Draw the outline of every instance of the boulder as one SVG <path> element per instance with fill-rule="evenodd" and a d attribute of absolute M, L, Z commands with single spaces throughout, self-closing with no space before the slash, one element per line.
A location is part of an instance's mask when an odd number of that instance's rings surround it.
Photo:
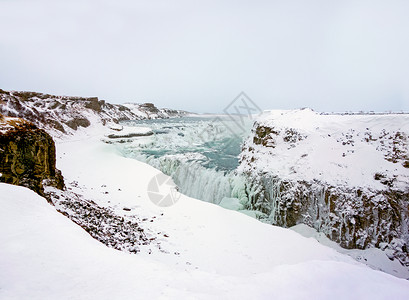
<path fill-rule="evenodd" d="M 0 182 L 28 187 L 44 197 L 44 185 L 49 185 L 61 189 L 65 188 L 62 174 L 56 167 L 56 154 L 54 142 L 50 135 L 43 130 L 38 128 L 34 124 L 19 118 L 0 117 L 0 174 L 1 172 Z"/>

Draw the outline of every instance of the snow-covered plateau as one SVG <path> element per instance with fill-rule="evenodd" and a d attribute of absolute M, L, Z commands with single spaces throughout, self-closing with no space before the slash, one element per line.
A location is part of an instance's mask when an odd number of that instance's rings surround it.
<path fill-rule="evenodd" d="M 159 133 L 145 124 L 139 128 L 118 124 L 117 113 L 133 113 L 123 121 L 153 110 L 151 118 L 161 117 L 151 105 L 126 105 L 127 110 L 94 100 L 72 99 L 34 95 L 23 96 L 3 91 L 0 112 L 5 115 L 31 118 L 54 137 L 56 150 L 56 166 L 64 176 L 64 189 L 43 184 L 47 199 L 24 187 L 0 183 L 0 299 L 323 299 L 407 299 L 409 292 L 409 273 L 403 256 L 407 240 L 407 199 L 399 199 L 399 205 L 406 208 L 399 216 L 389 203 L 388 192 L 407 194 L 407 115 L 363 116 L 323 116 L 309 110 L 268 112 L 257 119 L 250 136 L 243 146 L 239 164 L 233 175 L 246 180 L 235 184 L 234 195 L 240 195 L 240 206 L 234 197 L 224 197 L 219 206 L 183 195 L 170 180 L 161 186 L 160 193 L 172 195 L 176 203 L 168 207 L 157 206 L 151 201 L 152 183 L 162 172 L 145 163 L 125 156 L 116 143 L 132 143 L 147 144 Z M 364 246 L 365 250 L 341 248 L 325 228 L 338 227 L 326 221 L 343 215 L 342 222 L 363 222 L 360 210 L 354 211 L 354 203 L 368 213 L 361 201 L 369 192 L 376 193 L 383 191 L 376 198 L 391 215 L 381 215 L 373 229 L 383 227 L 379 236 L 387 238 L 385 244 L 377 244 L 371 240 Z M 296 188 L 302 180 L 331 188 L 336 186 L 342 190 L 359 188 L 362 194 L 337 203 L 343 196 L 336 198 L 317 197 L 314 190 L 306 192 L 304 205 L 314 204 L 299 215 L 292 205 L 299 200 L 283 197 L 290 194 L 276 182 L 284 182 Z M 41 97 L 57 102 L 70 108 L 66 114 L 58 108 L 43 107 Z M 187 153 L 188 160 L 205 160 L 204 154 Z M 345 225 L 337 232 L 348 237 L 354 232 Z M 5 117 L 1 134 L 8 132 L 11 118 Z M 247 212 L 254 211 L 263 222 L 242 213 L 244 205 Z M 41 147 L 33 150 L 32 156 L 41 157 Z M 69 122 L 74 118 L 88 120 L 87 126 L 81 121 Z M 59 130 L 53 121 L 57 121 L 65 131 Z M 372 236 L 370 228 L 360 226 Z M 46 123 L 34 116 L 48 118 Z M 187 135 L 176 134 L 175 138 L 183 138 Z M 265 222 L 277 224 L 291 229 L 271 225 Z M 295 222 L 289 222 L 292 212 Z M 102 112 L 94 104 L 99 102 Z"/>

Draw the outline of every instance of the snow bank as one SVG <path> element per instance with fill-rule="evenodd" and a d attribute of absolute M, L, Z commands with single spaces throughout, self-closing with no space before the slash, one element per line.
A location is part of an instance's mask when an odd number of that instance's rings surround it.
<path fill-rule="evenodd" d="M 153 135 L 153 131 L 150 128 L 146 127 L 124 127 L 120 130 L 117 130 L 117 132 L 111 132 L 105 135 L 106 137 L 114 139 L 117 138 L 129 138 L 133 137 L 146 136 Z"/>

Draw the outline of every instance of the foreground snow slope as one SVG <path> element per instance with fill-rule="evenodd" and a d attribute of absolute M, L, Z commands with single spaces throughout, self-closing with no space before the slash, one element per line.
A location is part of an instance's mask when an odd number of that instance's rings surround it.
<path fill-rule="evenodd" d="M 0 183 L 0 299 L 187 299 L 271 299 L 335 299 L 405 299 L 409 292 L 409 282 L 371 269 L 331 249 L 321 245 L 314 238 L 307 239 L 292 231 L 261 223 L 247 216 L 181 195 L 179 201 L 170 208 L 158 208 L 148 200 L 147 187 L 149 180 L 158 173 L 156 169 L 137 161 L 120 157 L 111 145 L 105 145 L 94 138 L 84 136 L 76 141 L 67 141 L 58 143 L 58 167 L 62 169 L 68 187 L 103 206 L 111 207 L 119 214 L 126 216 L 134 214 L 148 217 L 145 226 L 162 236 L 162 247 L 167 253 L 147 247 L 138 254 L 134 255 L 108 248 L 90 237 L 85 231 L 59 213 L 42 198 L 25 188 Z M 124 212 L 124 206 L 132 210 Z M 79 184 L 69 184 L 75 180 Z"/>

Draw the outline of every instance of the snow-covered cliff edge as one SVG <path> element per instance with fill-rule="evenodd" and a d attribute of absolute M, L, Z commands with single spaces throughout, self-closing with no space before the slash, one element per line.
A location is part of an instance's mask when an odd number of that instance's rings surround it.
<path fill-rule="evenodd" d="M 397 258 L 403 264 L 409 266 L 408 248 L 409 244 L 409 155 L 408 150 L 409 114 L 361 115 L 324 115 L 305 109 L 294 111 L 272 111 L 264 114 L 256 120 L 251 135 L 243 146 L 238 173 L 248 177 L 247 191 L 248 199 L 247 205 L 249 209 L 254 209 L 262 212 L 269 223 L 287 227 L 302 223 L 306 224 L 325 234 L 343 247 L 363 249 L 374 247 L 383 248 L 391 259 Z"/>

